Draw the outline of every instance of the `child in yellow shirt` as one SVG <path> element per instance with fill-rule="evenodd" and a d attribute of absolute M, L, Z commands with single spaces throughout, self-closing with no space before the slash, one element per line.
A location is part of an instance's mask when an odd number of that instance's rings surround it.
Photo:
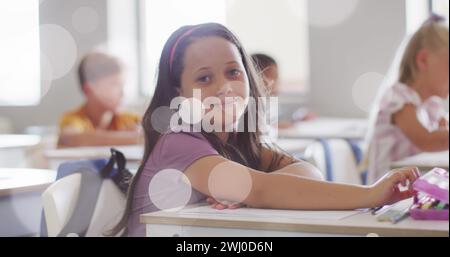
<path fill-rule="evenodd" d="M 138 131 L 140 124 L 140 117 L 136 114 L 125 112 L 119 112 L 119 107 L 123 97 L 123 76 L 122 72 L 123 68 L 121 62 L 116 58 L 103 53 L 90 53 L 83 58 L 78 69 L 78 73 L 81 89 L 86 98 L 86 102 L 76 110 L 65 113 L 60 120 L 60 133 L 58 143 L 60 147 L 93 146 L 106 145 L 125 145 L 138 143 L 141 137 Z"/>

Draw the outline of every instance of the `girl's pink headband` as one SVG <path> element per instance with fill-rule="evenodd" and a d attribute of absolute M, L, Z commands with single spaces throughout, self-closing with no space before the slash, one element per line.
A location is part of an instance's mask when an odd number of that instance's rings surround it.
<path fill-rule="evenodd" d="M 181 40 L 189 35 L 194 31 L 195 27 L 190 29 L 181 35 L 177 40 L 173 46 L 170 53 L 170 62 L 169 64 L 170 72 L 172 72 L 172 68 L 174 59 L 175 52 L 177 47 Z"/>

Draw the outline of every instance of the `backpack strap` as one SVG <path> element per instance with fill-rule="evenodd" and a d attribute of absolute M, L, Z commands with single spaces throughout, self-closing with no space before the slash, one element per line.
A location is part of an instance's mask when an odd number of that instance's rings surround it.
<path fill-rule="evenodd" d="M 103 178 L 111 178 L 116 185 L 121 191 L 122 193 L 126 195 L 133 176 L 131 172 L 126 168 L 126 159 L 123 153 L 111 147 L 111 158 L 103 170 L 102 168 L 101 174 Z M 116 163 L 116 168 L 113 167 Z"/>
<path fill-rule="evenodd" d="M 91 221 L 92 217 L 94 213 L 96 204 L 103 180 L 103 178 L 94 170 L 87 168 L 79 169 L 79 173 L 81 174 L 81 181 L 78 199 L 73 212 L 68 221 L 61 231 L 59 232 L 58 237 L 64 237 L 71 233 L 76 233 L 80 236 L 85 236 Z"/>

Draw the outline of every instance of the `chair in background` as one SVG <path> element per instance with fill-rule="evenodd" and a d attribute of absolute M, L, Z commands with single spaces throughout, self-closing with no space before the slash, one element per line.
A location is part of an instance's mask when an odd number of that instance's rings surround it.
<path fill-rule="evenodd" d="M 364 180 L 363 175 L 359 170 L 358 166 L 360 159 L 359 153 L 356 150 L 355 146 L 361 148 L 360 143 L 349 142 L 348 140 L 342 139 L 328 139 L 326 140 L 319 140 L 309 146 L 305 151 L 304 158 L 316 166 L 323 174 L 327 181 L 356 184 L 364 184 Z"/>

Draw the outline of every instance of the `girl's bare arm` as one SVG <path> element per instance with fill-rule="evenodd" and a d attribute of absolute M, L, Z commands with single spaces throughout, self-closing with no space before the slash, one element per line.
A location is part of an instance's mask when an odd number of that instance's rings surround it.
<path fill-rule="evenodd" d="M 412 105 L 405 105 L 403 108 L 392 116 L 392 121 L 394 125 L 398 126 L 409 140 L 420 149 L 427 152 L 443 151 L 449 149 L 449 129 L 441 129 L 436 131 L 430 132 L 422 126 L 417 117 L 416 111 L 416 107 Z"/>
<path fill-rule="evenodd" d="M 271 173 L 264 173 L 241 165 L 219 156 L 210 156 L 199 159 L 188 168 L 185 173 L 193 187 L 204 194 L 219 200 L 225 200 L 233 202 L 241 202 L 246 205 L 257 208 L 292 209 L 327 210 L 338 210 L 364 208 L 368 208 L 384 204 L 392 203 L 412 196 L 414 191 L 410 188 L 404 192 L 400 192 L 397 186 L 401 184 L 406 185 L 408 180 L 411 184 L 419 175 L 416 168 L 407 168 L 393 171 L 387 174 L 383 179 L 373 186 L 365 186 L 331 183 L 298 176 L 287 176 L 283 174 Z M 222 166 L 227 169 L 222 171 L 220 177 L 212 171 Z M 250 184 L 246 182 L 243 178 L 250 178 Z M 209 187 L 214 184 L 216 188 Z M 220 182 L 215 180 L 220 178 Z"/>

